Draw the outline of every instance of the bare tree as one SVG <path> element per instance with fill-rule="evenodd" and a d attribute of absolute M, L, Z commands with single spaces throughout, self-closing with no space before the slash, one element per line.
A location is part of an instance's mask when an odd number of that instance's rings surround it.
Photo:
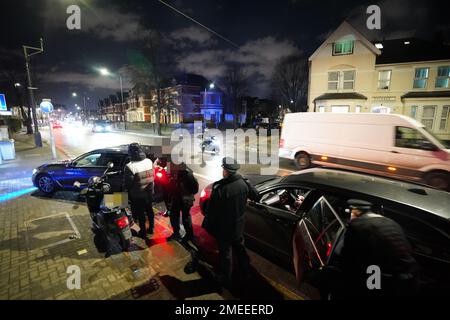
<path fill-rule="evenodd" d="M 224 80 L 224 84 L 228 103 L 232 106 L 234 117 L 234 127 L 237 128 L 238 124 L 238 116 L 241 111 L 241 100 L 247 93 L 249 89 L 249 79 L 243 70 L 242 65 L 238 64 L 229 64 L 225 72 Z"/>
<path fill-rule="evenodd" d="M 160 33 L 149 29 L 143 37 L 144 41 L 144 44 L 142 52 L 133 51 L 130 55 L 130 64 L 127 65 L 124 72 L 127 73 L 134 83 L 144 83 L 151 89 L 155 90 L 157 96 L 156 103 L 156 130 L 157 134 L 161 135 L 161 129 L 160 118 L 162 106 L 162 89 L 167 78 L 168 71 L 166 57 L 163 53 L 165 51 L 163 47 L 164 45 Z"/>
<path fill-rule="evenodd" d="M 7 87 L 14 98 L 14 102 L 19 106 L 21 112 L 23 123 L 27 129 L 27 134 L 33 134 L 32 120 L 31 109 L 31 105 L 29 104 L 26 112 L 24 108 L 26 104 L 26 77 L 23 62 L 23 57 L 18 53 L 10 53 L 0 52 L 0 76 L 5 86 Z M 16 86 L 16 84 L 20 84 L 20 86 Z"/>
<path fill-rule="evenodd" d="M 302 112 L 306 111 L 306 102 L 308 82 L 308 60 L 302 54 L 295 54 L 283 58 L 276 64 L 272 78 L 272 84 L 275 96 L 278 98 L 283 105 L 288 105 L 292 111 L 298 111 Z"/>

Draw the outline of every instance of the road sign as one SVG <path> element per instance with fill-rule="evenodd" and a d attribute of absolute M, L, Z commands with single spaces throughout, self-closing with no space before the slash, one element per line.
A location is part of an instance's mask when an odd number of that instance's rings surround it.
<path fill-rule="evenodd" d="M 5 95 L 4 94 L 0 94 L 0 111 L 7 111 L 7 107 Z"/>
<path fill-rule="evenodd" d="M 40 105 L 41 112 L 45 113 L 49 113 L 53 112 L 54 108 L 52 104 L 50 99 L 43 99 Z"/>

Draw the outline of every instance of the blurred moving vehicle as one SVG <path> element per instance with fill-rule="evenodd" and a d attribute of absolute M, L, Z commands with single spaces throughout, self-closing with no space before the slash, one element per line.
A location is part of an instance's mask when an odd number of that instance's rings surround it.
<path fill-rule="evenodd" d="M 92 127 L 92 132 L 96 133 L 99 132 L 111 132 L 112 128 L 112 125 L 110 121 L 108 120 L 95 120 Z"/>
<path fill-rule="evenodd" d="M 220 153 L 220 145 L 219 141 L 216 137 L 212 136 L 208 136 L 201 142 L 201 146 L 202 152 L 210 153 L 216 155 Z"/>
<path fill-rule="evenodd" d="M 105 258 L 128 250 L 130 246 L 130 240 L 132 236 L 131 227 L 133 220 L 131 212 L 128 207 L 118 207 L 110 208 L 104 205 L 104 194 L 111 191 L 111 185 L 107 182 L 108 176 L 117 174 L 110 170 L 115 166 L 111 161 L 101 176 L 94 176 L 88 179 L 88 183 L 84 184 L 77 181 L 73 184 L 75 188 L 81 189 L 80 194 L 85 196 L 92 223 L 92 231 L 94 234 L 94 242 L 97 248 L 101 252 L 105 252 Z"/>
<path fill-rule="evenodd" d="M 128 145 L 120 145 L 122 146 L 112 147 L 94 150 L 84 154 L 72 160 L 66 160 L 48 164 L 44 164 L 33 170 L 32 180 L 34 185 L 46 194 L 51 194 L 58 190 L 76 190 L 73 183 L 77 181 L 83 184 L 88 183 L 89 179 L 94 176 L 102 176 L 109 163 L 113 163 L 116 169 L 114 174 L 108 174 L 108 182 L 111 187 L 111 192 L 118 192 L 122 191 L 123 175 L 125 165 L 130 161 L 128 154 Z M 154 161 L 160 157 L 170 158 L 162 154 L 162 148 L 158 146 L 141 145 L 148 158 Z M 154 170 L 155 175 L 155 191 L 160 189 L 156 186 L 165 177 L 159 178 L 160 171 Z"/>
<path fill-rule="evenodd" d="M 61 122 L 59 121 L 56 121 L 52 122 L 52 128 L 55 129 L 61 129 L 63 128 Z"/>
<path fill-rule="evenodd" d="M 428 185 L 445 190 L 450 191 L 450 152 L 438 138 L 428 131 L 424 125 L 411 118 L 393 114 L 381 114 L 359 113 L 353 114 L 319 113 L 290 113 L 285 116 L 281 134 L 279 156 L 294 160 L 298 169 L 305 169 L 310 167 L 314 164 L 324 166 L 342 168 L 365 172 L 391 176 L 405 180 L 420 181 Z"/>
<path fill-rule="evenodd" d="M 421 269 L 421 298 L 444 298 L 450 288 L 450 193 L 421 185 L 335 169 L 315 168 L 298 172 L 285 177 L 271 176 L 247 176 L 262 196 L 258 202 L 248 201 L 246 209 L 246 223 L 244 233 L 246 240 L 250 247 L 265 257 L 295 273 L 299 286 L 312 298 L 318 298 L 320 294 L 317 280 L 326 266 L 332 262 L 342 244 L 346 227 L 351 215 L 346 211 L 348 199 L 358 199 L 371 202 L 377 208 L 376 212 L 394 220 L 400 224 L 412 246 L 415 259 L 419 262 Z M 200 207 L 203 213 L 211 193 L 211 184 L 200 193 Z"/>

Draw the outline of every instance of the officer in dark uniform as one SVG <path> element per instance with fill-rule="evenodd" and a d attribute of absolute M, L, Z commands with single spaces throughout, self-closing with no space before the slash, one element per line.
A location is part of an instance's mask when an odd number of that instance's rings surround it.
<path fill-rule="evenodd" d="M 330 264 L 340 269 L 339 279 L 334 279 L 331 294 L 331 299 L 392 299 L 413 298 L 417 294 L 419 285 L 418 276 L 418 265 L 412 254 L 412 249 L 400 225 L 390 218 L 372 212 L 373 205 L 367 201 L 352 199 L 347 201 L 351 211 L 351 219 L 345 232 L 343 246 Z M 368 279 L 375 273 L 367 270 L 369 266 L 377 266 L 380 271 L 380 288 L 369 288 Z"/>
<path fill-rule="evenodd" d="M 206 209 L 204 222 L 202 226 L 216 239 L 219 250 L 220 272 L 218 279 L 220 283 L 226 287 L 231 287 L 232 261 L 232 250 L 235 254 L 242 273 L 248 274 L 250 267 L 250 262 L 244 244 L 243 234 L 245 221 L 245 209 L 248 197 L 257 201 L 259 196 L 257 191 L 237 172 L 241 167 L 233 158 L 224 158 L 222 161 L 223 175 L 223 179 L 213 184 L 212 191 L 208 206 Z"/>

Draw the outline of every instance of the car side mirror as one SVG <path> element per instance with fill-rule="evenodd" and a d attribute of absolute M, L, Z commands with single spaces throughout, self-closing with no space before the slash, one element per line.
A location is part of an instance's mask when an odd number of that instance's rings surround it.
<path fill-rule="evenodd" d="M 422 141 L 421 145 L 421 149 L 423 150 L 430 151 L 437 151 L 438 149 L 434 144 L 428 141 Z"/>

